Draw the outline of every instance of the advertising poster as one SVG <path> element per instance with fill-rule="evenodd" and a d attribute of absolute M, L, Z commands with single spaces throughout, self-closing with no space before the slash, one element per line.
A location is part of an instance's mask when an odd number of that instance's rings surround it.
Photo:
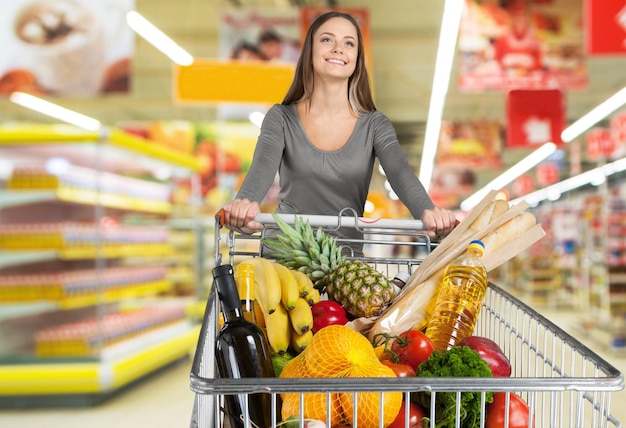
<path fill-rule="evenodd" d="M 504 90 L 515 88 L 537 89 L 548 88 L 573 89 L 587 87 L 588 79 L 584 50 L 582 0 L 466 0 L 458 41 L 460 71 L 459 86 L 463 91 Z"/>
<path fill-rule="evenodd" d="M 297 62 L 299 54 L 300 36 L 300 17 L 296 7 L 284 10 L 229 10 L 222 12 L 220 29 L 219 46 L 219 58 L 246 61 L 264 61 L 293 64 Z"/>
<path fill-rule="evenodd" d="M 441 208 L 452 209 L 457 208 L 461 202 L 476 191 L 476 175 L 472 169 L 462 168 L 451 166 L 435 166 L 433 173 L 433 177 L 429 191 L 429 194 L 435 205 Z"/>
<path fill-rule="evenodd" d="M 476 169 L 496 168 L 501 167 L 502 163 L 501 155 L 502 151 L 502 128 L 499 121 L 458 121 L 454 122 L 444 121 L 441 128 L 437 157 L 437 165 L 441 167 L 463 169 L 469 168 Z"/>
<path fill-rule="evenodd" d="M 126 13 L 134 8 L 134 0 L 13 0 L 2 2 L 0 16 L 0 96 L 6 96 L 15 91 L 23 91 L 38 95 L 49 95 L 75 97 L 92 97 L 107 93 L 125 93 L 129 91 L 131 65 L 135 39 L 134 33 L 126 23 Z"/>

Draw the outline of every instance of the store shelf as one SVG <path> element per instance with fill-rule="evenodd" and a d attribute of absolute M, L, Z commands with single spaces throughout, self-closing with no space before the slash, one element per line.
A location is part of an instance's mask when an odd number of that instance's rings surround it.
<path fill-rule="evenodd" d="M 47 251 L 26 251 L 22 252 L 8 251 L 0 251 L 0 269 L 10 266 L 14 266 L 55 259 L 57 256 L 57 251 L 45 250 Z"/>
<path fill-rule="evenodd" d="M 0 331 L 4 346 L 0 347 L 0 408 L 35 405 L 39 407 L 63 401 L 61 405 L 92 404 L 145 376 L 191 353 L 197 342 L 199 327 L 183 306 L 176 308 L 183 300 L 195 299 L 195 287 L 186 286 L 187 294 L 178 292 L 179 285 L 170 279 L 169 270 L 183 265 L 188 271 L 178 270 L 179 276 L 172 277 L 186 282 L 201 281 L 193 273 L 196 258 L 186 245 L 187 261 L 175 253 L 181 250 L 169 241 L 173 225 L 183 209 L 190 234 L 199 233 L 194 224 L 196 195 L 188 200 L 190 207 L 172 205 L 174 187 L 186 185 L 202 167 L 194 155 L 173 150 L 114 128 L 107 128 L 100 132 L 89 132 L 67 125 L 6 125 L 0 125 L 0 159 L 8 163 L 10 175 L 3 180 L 0 192 L 0 274 L 4 280 L 0 308 Z M 157 307 L 171 299 L 174 306 L 160 313 Z M 146 271 L 146 263 L 159 267 L 156 271 Z M 186 244 L 195 240 L 183 237 Z"/>
<path fill-rule="evenodd" d="M 60 125 L 30 124 L 25 125 L 20 124 L 0 126 L 0 146 L 11 146 L 15 148 L 22 147 L 15 154 L 31 155 L 36 151 L 28 149 L 35 146 L 38 158 L 62 157 L 71 161 L 79 159 L 88 164 L 96 165 L 103 160 L 102 168 L 106 170 L 114 162 L 121 166 L 128 167 L 130 171 L 148 166 L 148 161 L 159 162 L 150 164 L 150 170 L 165 166 L 177 166 L 189 171 L 198 171 L 202 168 L 200 162 L 192 155 L 176 151 L 147 140 L 137 137 L 115 128 L 108 129 L 103 133 L 86 131 L 72 126 Z M 142 155 L 138 157 L 129 156 L 129 151 Z M 105 154 L 106 160 L 98 159 Z"/>
<path fill-rule="evenodd" d="M 3 380 L 0 384 L 0 397 L 4 397 L 1 401 L 12 396 L 33 396 L 40 400 L 42 395 L 79 394 L 96 394 L 114 391 L 172 362 L 191 354 L 197 342 L 199 327 L 185 321 L 147 333 L 106 349 L 99 362 L 79 362 L 5 365 L 0 367 L 0 376 Z"/>

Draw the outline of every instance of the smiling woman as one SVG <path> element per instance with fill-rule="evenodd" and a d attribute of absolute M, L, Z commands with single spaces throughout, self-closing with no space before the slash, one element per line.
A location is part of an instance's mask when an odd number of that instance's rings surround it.
<path fill-rule="evenodd" d="M 259 206 L 278 172 L 280 191 L 280 200 L 277 213 L 335 215 L 348 207 L 362 217 L 376 157 L 387 173 L 387 177 L 394 191 L 416 219 L 421 219 L 433 237 L 447 235 L 455 225 L 454 215 L 450 211 L 436 208 L 409 165 L 398 141 L 397 135 L 389 119 L 375 108 L 365 59 L 362 33 L 355 19 L 350 15 L 335 10 L 321 15 L 315 19 L 307 31 L 291 85 L 282 103 L 273 106 L 265 116 L 250 169 L 235 199 L 225 204 L 225 224 L 248 233 L 260 230 L 261 226 L 255 219 L 260 210 Z M 356 242 L 360 237 L 359 231 L 351 229 L 336 232 L 340 236 Z M 360 244 L 355 242 L 352 248 L 358 255 L 361 251 Z"/>

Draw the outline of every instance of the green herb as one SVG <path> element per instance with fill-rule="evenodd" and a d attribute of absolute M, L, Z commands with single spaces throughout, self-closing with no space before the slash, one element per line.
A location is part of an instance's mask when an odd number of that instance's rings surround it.
<path fill-rule="evenodd" d="M 492 377 L 492 373 L 487 364 L 476 351 L 466 346 L 455 346 L 443 352 L 433 351 L 429 358 L 418 367 L 417 376 L 424 377 Z M 436 392 L 435 410 L 436 420 L 435 428 L 455 428 L 457 392 Z M 461 428 L 470 428 L 479 427 L 481 411 L 481 391 L 461 392 L 460 418 Z M 428 410 L 431 404 L 431 393 L 427 391 L 420 391 L 412 395 L 412 400 Z M 486 404 L 493 402 L 493 392 L 486 392 Z"/>

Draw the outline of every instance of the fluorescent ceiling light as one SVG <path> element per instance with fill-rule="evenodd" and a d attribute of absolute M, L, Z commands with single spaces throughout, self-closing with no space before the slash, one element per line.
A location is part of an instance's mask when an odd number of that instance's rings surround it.
<path fill-rule="evenodd" d="M 485 186 L 466 199 L 460 204 L 460 208 L 464 211 L 469 211 L 475 206 L 492 190 L 499 190 L 535 166 L 555 152 L 557 147 L 554 143 L 548 142 L 541 146 L 500 175 L 494 179 Z"/>
<path fill-rule="evenodd" d="M 129 11 L 127 14 L 127 23 L 133 30 L 168 57 L 174 62 L 182 66 L 187 66 L 193 64 L 193 57 L 170 38 L 151 23 L 136 11 Z"/>
<path fill-rule="evenodd" d="M 9 98 L 14 103 L 68 123 L 87 130 L 94 131 L 98 131 L 102 124 L 97 120 L 57 105 L 29 94 L 21 92 L 13 92 Z"/>
<path fill-rule="evenodd" d="M 569 178 L 511 201 L 511 204 L 515 204 L 521 201 L 525 201 L 532 205 L 536 205 L 540 202 L 547 199 L 553 201 L 558 199 L 564 193 L 589 184 L 598 185 L 602 183 L 604 176 L 604 180 L 609 176 L 626 170 L 626 157 L 593 169 Z"/>
<path fill-rule="evenodd" d="M 600 121 L 626 103 L 626 87 L 619 91 L 572 124 L 561 133 L 561 138 L 564 142 L 568 143 Z"/>
<path fill-rule="evenodd" d="M 248 118 L 251 123 L 259 128 L 261 128 L 265 115 L 264 113 L 258 111 L 254 111 L 249 114 Z"/>
<path fill-rule="evenodd" d="M 438 144 L 444 106 L 448 88 L 462 13 L 464 6 L 463 0 L 446 0 L 444 10 L 440 32 L 438 52 L 437 53 L 433 83 L 422 155 L 419 176 L 420 180 L 428 193 L 432 177 L 435 158 Z"/>

